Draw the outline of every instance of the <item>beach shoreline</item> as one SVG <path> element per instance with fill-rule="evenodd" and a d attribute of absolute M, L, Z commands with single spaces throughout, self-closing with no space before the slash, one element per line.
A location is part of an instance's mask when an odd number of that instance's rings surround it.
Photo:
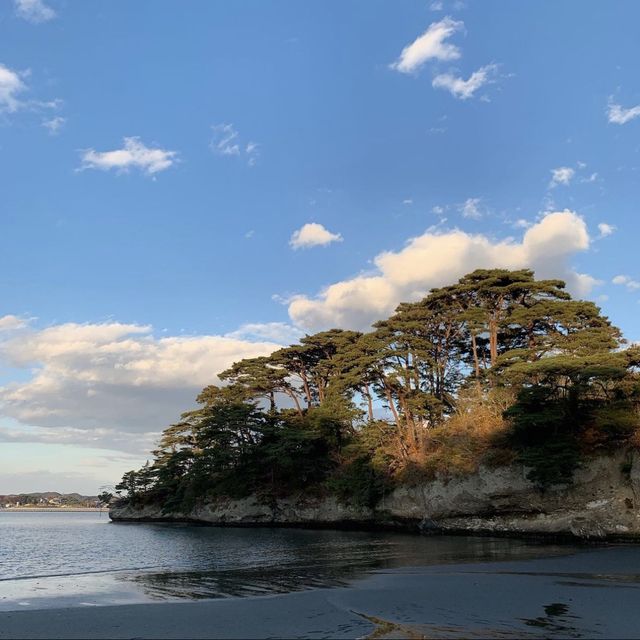
<path fill-rule="evenodd" d="M 640 638 L 640 613 L 635 605 L 640 594 L 640 574 L 635 573 L 640 546 L 621 546 L 568 551 L 568 555 L 517 561 L 463 563 L 375 570 L 341 587 L 311 589 L 276 595 L 104 606 L 80 606 L 72 608 L 9 611 L 0 613 L 0 638 L 262 638 L 271 637 L 330 638 L 395 637 L 527 637 L 531 638 L 594 637 Z"/>

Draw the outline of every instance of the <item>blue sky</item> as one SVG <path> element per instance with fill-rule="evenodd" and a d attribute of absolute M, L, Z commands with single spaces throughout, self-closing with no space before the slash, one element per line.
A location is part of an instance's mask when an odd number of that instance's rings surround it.
<path fill-rule="evenodd" d="M 158 432 L 189 407 L 198 389 L 234 359 L 267 351 L 303 332 L 336 325 L 363 328 L 398 304 L 479 266 L 534 266 L 542 275 L 566 278 L 574 294 L 596 300 L 630 340 L 639 340 L 640 267 L 637 258 L 640 149 L 639 5 L 635 2 L 397 2 L 374 0 L 342 2 L 246 1 L 3 0 L 0 6 L 0 176 L 0 490 L 65 488 L 92 491 L 139 463 Z"/>

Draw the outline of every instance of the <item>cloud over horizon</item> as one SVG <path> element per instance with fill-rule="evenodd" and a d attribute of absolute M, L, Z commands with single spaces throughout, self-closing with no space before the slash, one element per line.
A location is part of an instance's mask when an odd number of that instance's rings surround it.
<path fill-rule="evenodd" d="M 197 395 L 202 388 L 217 381 L 216 375 L 238 359 L 268 354 L 280 347 L 281 343 L 260 339 L 255 341 L 229 335 L 208 335 L 156 338 L 150 326 L 112 322 L 92 324 L 66 323 L 39 329 L 13 315 L 0 318 L 0 364 L 30 373 L 27 381 L 15 381 L 0 388 L 0 408 L 2 414 L 25 426 L 43 428 L 26 435 L 24 430 L 0 430 L 0 439 L 15 441 L 27 438 L 31 441 L 80 444 L 129 451 L 145 451 L 151 434 L 157 434 L 184 411 L 193 406 Z M 259 334 L 261 325 L 255 325 L 244 333 Z"/>

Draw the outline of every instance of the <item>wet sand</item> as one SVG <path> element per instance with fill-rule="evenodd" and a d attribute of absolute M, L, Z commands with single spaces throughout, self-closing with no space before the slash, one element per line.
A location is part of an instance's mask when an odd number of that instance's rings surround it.
<path fill-rule="evenodd" d="M 0 614 L 0 638 L 363 638 L 459 638 L 591 638 L 595 637 L 640 638 L 640 547 L 634 545 L 592 549 L 566 556 L 521 561 L 457 564 L 377 571 L 344 587 L 321 589 L 271 596 L 178 602 L 4 612 Z"/>

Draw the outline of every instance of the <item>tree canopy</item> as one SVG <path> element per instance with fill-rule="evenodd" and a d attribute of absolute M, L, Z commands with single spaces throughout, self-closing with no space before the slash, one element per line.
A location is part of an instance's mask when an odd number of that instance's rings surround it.
<path fill-rule="evenodd" d="M 449 473 L 462 458 L 475 464 L 494 459 L 523 461 L 530 469 L 530 477 L 541 486 L 569 481 L 583 454 L 604 447 L 635 442 L 640 406 L 640 348 L 627 346 L 621 334 L 592 302 L 572 299 L 561 280 L 536 280 L 531 270 L 479 270 L 464 276 L 457 283 L 433 290 L 420 301 L 400 304 L 392 316 L 377 322 L 368 333 L 334 329 L 303 337 L 299 343 L 282 348 L 267 356 L 241 360 L 219 374 L 220 384 L 207 386 L 197 398 L 198 408 L 184 413 L 180 421 L 164 430 L 152 461 L 139 470 L 126 473 L 116 490 L 130 500 L 156 500 L 172 505 L 218 496 L 257 494 L 268 499 L 294 491 L 331 490 L 374 505 L 378 493 L 410 470 L 426 473 L 435 460 Z"/>

